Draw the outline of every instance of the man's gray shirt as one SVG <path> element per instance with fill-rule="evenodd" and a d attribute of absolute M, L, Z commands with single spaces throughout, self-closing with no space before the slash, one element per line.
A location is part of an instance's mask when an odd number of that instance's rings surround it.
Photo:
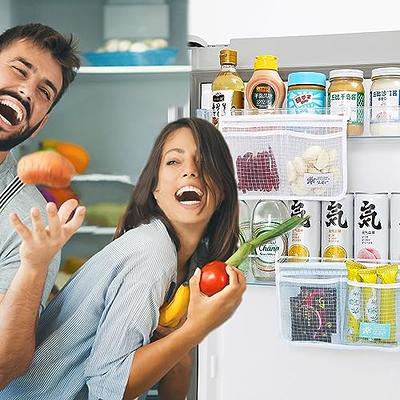
<path fill-rule="evenodd" d="M 9 219 L 9 214 L 15 212 L 26 225 L 31 226 L 30 211 L 32 207 L 38 207 L 43 217 L 45 217 L 45 213 L 46 201 L 35 186 L 28 185 L 24 187 L 7 205 L 0 213 L 0 294 L 6 293 L 21 263 L 19 252 L 19 248 L 21 241 Z M 16 175 L 16 161 L 11 152 L 0 166 L 0 194 Z M 48 273 L 42 298 L 41 303 L 40 311 L 42 311 L 55 281 L 58 272 L 60 260 L 59 253 L 53 260 L 49 267 Z"/>

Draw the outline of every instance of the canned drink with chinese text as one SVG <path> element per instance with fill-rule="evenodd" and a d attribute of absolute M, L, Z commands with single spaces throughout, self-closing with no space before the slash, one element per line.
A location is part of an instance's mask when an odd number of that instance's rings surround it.
<path fill-rule="evenodd" d="M 353 212 L 354 198 L 352 194 L 347 194 L 344 198 L 338 201 L 326 201 L 322 202 L 322 244 L 321 253 L 324 261 L 328 261 L 331 259 L 344 259 L 353 257 Z"/>
<path fill-rule="evenodd" d="M 391 260 L 396 261 L 400 261 L 400 193 L 392 193 L 390 203 L 390 219 L 391 223 L 390 224 L 390 256 Z"/>
<path fill-rule="evenodd" d="M 369 260 L 379 259 L 388 260 L 389 225 L 389 201 L 387 193 L 368 194 L 362 193 L 356 193 L 355 198 L 355 230 L 354 253 L 354 258 Z"/>
<path fill-rule="evenodd" d="M 289 208 L 290 216 L 298 216 L 303 217 L 308 214 L 311 218 L 303 225 L 297 227 L 290 232 L 289 233 L 289 238 L 288 256 L 293 258 L 288 259 L 291 261 L 302 261 L 307 262 L 309 257 L 319 257 L 321 244 L 320 240 L 321 232 L 321 202 L 317 201 L 310 201 L 294 200 L 288 202 Z"/>

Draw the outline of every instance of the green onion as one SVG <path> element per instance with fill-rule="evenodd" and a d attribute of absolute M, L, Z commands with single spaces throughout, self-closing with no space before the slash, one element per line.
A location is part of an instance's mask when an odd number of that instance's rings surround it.
<path fill-rule="evenodd" d="M 291 217 L 272 229 L 268 231 L 263 233 L 257 237 L 251 240 L 244 242 L 238 249 L 225 263 L 232 266 L 238 267 L 254 249 L 264 243 L 272 240 L 290 231 L 300 225 L 304 224 L 310 217 L 308 216 L 303 217 L 295 216 Z"/>

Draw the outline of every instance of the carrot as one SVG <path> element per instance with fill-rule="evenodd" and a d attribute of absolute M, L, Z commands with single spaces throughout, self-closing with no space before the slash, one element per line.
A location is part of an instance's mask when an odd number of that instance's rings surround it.
<path fill-rule="evenodd" d="M 53 150 L 35 152 L 22 157 L 18 162 L 17 173 L 22 182 L 26 184 L 39 185 L 44 185 L 56 188 L 64 188 L 69 186 L 72 178 L 77 173 L 72 163 L 65 157 Z"/>

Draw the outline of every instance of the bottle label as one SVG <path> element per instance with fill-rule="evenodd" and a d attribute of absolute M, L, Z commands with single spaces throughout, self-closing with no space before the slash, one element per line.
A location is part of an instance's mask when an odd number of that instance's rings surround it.
<path fill-rule="evenodd" d="M 244 93 L 240 91 L 228 90 L 219 90 L 212 92 L 212 117 L 214 125 L 218 125 L 219 118 L 223 116 L 227 116 L 232 115 L 232 110 L 237 109 L 243 109 L 244 103 Z"/>
<path fill-rule="evenodd" d="M 371 112 L 370 121 L 373 125 L 373 123 L 395 122 L 400 122 L 400 89 L 396 89 L 390 90 L 383 89 L 381 90 L 371 90 L 370 95 L 370 100 Z"/>
<path fill-rule="evenodd" d="M 253 87 L 251 94 L 251 100 L 254 107 L 258 109 L 268 109 L 273 108 L 275 103 L 276 97 L 275 89 L 270 85 L 266 83 L 259 83 Z"/>
<path fill-rule="evenodd" d="M 348 122 L 351 124 L 359 125 L 363 125 L 364 119 L 364 93 L 359 92 L 341 91 L 330 93 L 328 99 L 328 107 L 330 107 L 332 114 L 336 114 L 344 111 L 350 114 Z"/>
<path fill-rule="evenodd" d="M 287 109 L 294 109 L 299 112 L 304 111 L 311 108 L 321 108 L 321 114 L 325 106 L 325 90 L 309 89 L 294 89 L 288 91 L 287 102 Z"/>
<path fill-rule="evenodd" d="M 287 254 L 288 242 L 288 234 L 283 235 L 278 237 L 273 240 L 263 244 L 259 246 L 255 249 L 256 258 L 254 260 L 258 270 L 266 272 L 274 271 L 274 267 L 276 258 L 277 257 L 285 256 Z M 272 229 L 279 224 L 275 222 L 271 222 L 271 223 L 259 225 L 255 231 L 255 237 L 257 237 L 261 234 Z"/>

